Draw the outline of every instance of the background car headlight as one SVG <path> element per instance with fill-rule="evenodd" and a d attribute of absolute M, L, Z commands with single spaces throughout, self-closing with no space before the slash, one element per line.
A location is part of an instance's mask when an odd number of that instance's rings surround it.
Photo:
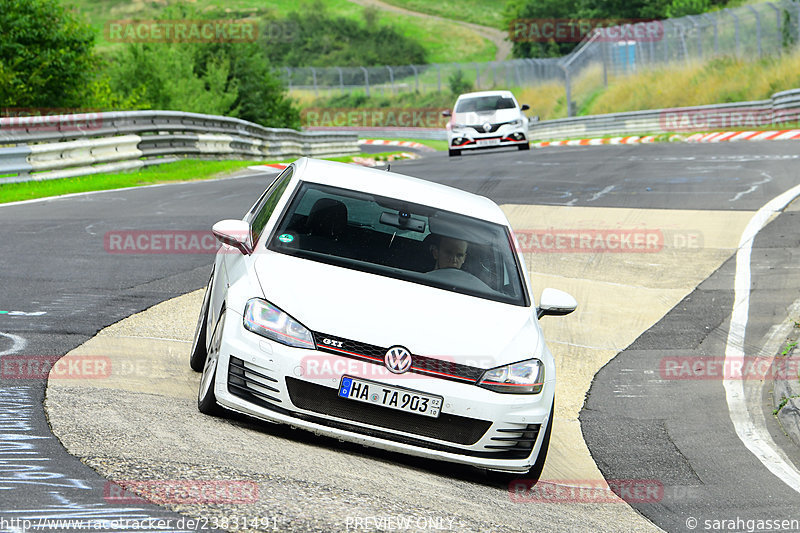
<path fill-rule="evenodd" d="M 295 347 L 311 349 L 315 348 L 313 337 L 310 331 L 279 308 L 264 300 L 258 299 L 252 299 L 247 302 L 243 317 L 243 324 L 246 329 L 280 343 Z"/>
<path fill-rule="evenodd" d="M 496 392 L 520 394 L 536 394 L 541 392 L 544 384 L 544 364 L 538 359 L 530 359 L 486 371 L 477 385 Z"/>

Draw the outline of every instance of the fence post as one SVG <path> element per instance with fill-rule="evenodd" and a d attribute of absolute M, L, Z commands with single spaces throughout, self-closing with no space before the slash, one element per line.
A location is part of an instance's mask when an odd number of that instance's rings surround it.
<path fill-rule="evenodd" d="M 317 81 L 316 70 L 314 67 L 310 67 L 312 74 L 313 83 L 315 96 L 319 97 L 318 90 Z"/>
<path fill-rule="evenodd" d="M 437 69 L 438 83 L 438 92 L 440 93 L 442 92 L 441 73 L 441 66 L 440 64 L 436 64 Z"/>
<path fill-rule="evenodd" d="M 418 71 L 416 66 L 414 65 L 410 65 L 414 73 L 415 83 L 415 92 L 419 93 L 419 84 Z"/>
<path fill-rule="evenodd" d="M 565 84 L 566 100 L 568 117 L 574 117 L 574 108 L 571 97 L 571 82 L 570 77 L 569 70 L 567 65 L 561 65 L 562 70 L 563 68 L 565 79 Z"/>
<path fill-rule="evenodd" d="M 775 12 L 776 16 L 776 34 L 777 46 L 779 50 L 782 48 L 782 26 L 781 13 L 780 9 L 771 2 L 764 2 L 769 7 Z"/>
<path fill-rule="evenodd" d="M 291 91 L 292 89 L 291 74 L 291 69 L 288 67 L 286 67 L 287 75 L 288 91 Z"/>
<path fill-rule="evenodd" d="M 746 7 L 755 15 L 756 19 L 756 38 L 758 46 L 758 54 L 760 58 L 762 55 L 761 26 L 760 16 L 758 12 L 751 4 Z"/>
<path fill-rule="evenodd" d="M 480 68 L 478 64 L 477 63 L 473 63 L 474 67 L 475 65 L 476 75 L 475 88 L 480 90 Z"/>
<path fill-rule="evenodd" d="M 366 96 L 369 97 L 370 95 L 370 91 L 368 73 L 367 69 L 364 66 L 359 67 L 363 70 L 364 74 L 365 84 L 365 88 Z"/>
<path fill-rule="evenodd" d="M 735 48 L 735 52 L 738 57 L 740 54 L 740 29 L 739 18 L 734 11 L 729 8 L 724 8 L 724 11 L 730 15 L 734 20 Z"/>
<path fill-rule="evenodd" d="M 339 73 L 340 85 L 340 90 L 343 95 L 344 93 L 343 76 L 343 72 L 341 67 L 336 67 Z"/>
<path fill-rule="evenodd" d="M 394 94 L 396 94 L 396 91 L 394 83 L 393 69 L 389 66 L 387 64 L 386 68 L 388 69 L 390 77 L 390 83 L 393 95 Z"/>

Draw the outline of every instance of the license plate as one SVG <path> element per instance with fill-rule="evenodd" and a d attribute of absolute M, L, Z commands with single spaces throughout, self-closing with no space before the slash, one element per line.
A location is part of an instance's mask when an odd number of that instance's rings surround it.
<path fill-rule="evenodd" d="M 343 376 L 340 385 L 338 395 L 343 398 L 381 406 L 406 412 L 435 418 L 439 416 L 444 399 L 440 396 L 431 395 L 417 391 L 366 380 Z"/>
<path fill-rule="evenodd" d="M 496 145 L 500 144 L 500 139 L 479 139 L 476 141 L 477 145 L 481 146 L 488 145 Z"/>

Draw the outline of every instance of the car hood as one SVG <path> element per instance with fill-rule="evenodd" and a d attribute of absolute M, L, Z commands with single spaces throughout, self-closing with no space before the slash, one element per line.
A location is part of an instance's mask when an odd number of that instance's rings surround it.
<path fill-rule="evenodd" d="M 435 357 L 482 368 L 490 368 L 532 357 L 539 351 L 541 332 L 532 307 L 521 307 L 451 292 L 414 283 L 357 271 L 272 252 L 263 255 L 255 261 L 256 273 L 266 299 L 315 332 L 384 347 L 402 345 L 414 354 Z"/>
<path fill-rule="evenodd" d="M 494 124 L 508 122 L 522 117 L 518 109 L 511 108 L 509 109 L 500 109 L 492 111 L 482 112 L 476 112 L 454 113 L 453 123 L 466 125 L 481 125 L 487 122 Z"/>

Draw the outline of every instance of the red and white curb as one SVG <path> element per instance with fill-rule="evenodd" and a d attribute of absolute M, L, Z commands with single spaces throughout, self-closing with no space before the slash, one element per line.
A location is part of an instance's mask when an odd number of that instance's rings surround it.
<path fill-rule="evenodd" d="M 752 131 L 719 132 L 711 133 L 700 133 L 691 135 L 685 139 L 688 142 L 699 142 L 703 143 L 749 141 L 776 140 L 787 140 L 800 139 L 800 130 L 796 129 L 790 130 Z"/>
<path fill-rule="evenodd" d="M 597 145 L 620 144 L 632 144 L 651 143 L 655 142 L 655 136 L 647 136 L 643 137 L 635 136 L 627 136 L 625 137 L 599 138 L 566 140 L 556 141 L 544 141 L 530 144 L 531 146 L 537 148 L 553 146 L 582 146 Z"/>
<path fill-rule="evenodd" d="M 434 151 L 436 150 L 421 143 L 410 141 L 384 140 L 378 139 L 358 139 L 359 144 L 374 145 L 384 145 L 404 147 L 417 149 L 425 151 Z"/>

